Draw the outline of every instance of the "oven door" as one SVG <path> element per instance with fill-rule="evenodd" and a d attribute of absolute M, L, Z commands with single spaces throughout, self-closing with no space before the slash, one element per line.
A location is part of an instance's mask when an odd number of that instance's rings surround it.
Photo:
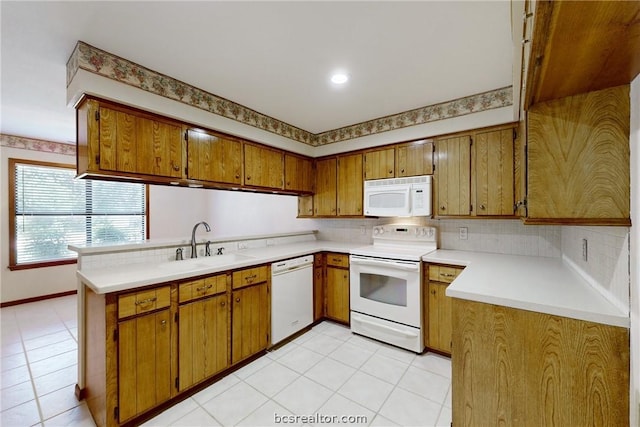
<path fill-rule="evenodd" d="M 421 263 L 417 261 L 406 261 L 351 255 L 350 260 L 350 304 L 353 311 L 419 328 L 421 327 L 421 300 L 420 293 Z"/>

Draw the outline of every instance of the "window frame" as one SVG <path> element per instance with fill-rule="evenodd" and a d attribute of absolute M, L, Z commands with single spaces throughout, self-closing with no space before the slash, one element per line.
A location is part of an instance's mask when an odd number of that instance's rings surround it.
<path fill-rule="evenodd" d="M 8 268 L 12 271 L 66 265 L 77 263 L 77 258 L 52 260 L 26 263 L 17 263 L 17 250 L 16 221 L 16 199 L 15 195 L 16 175 L 16 165 L 21 164 L 66 169 L 76 170 L 75 164 L 71 164 L 14 158 L 8 158 L 8 171 L 9 175 L 8 180 L 9 189 L 8 193 L 9 201 L 9 262 Z M 149 219 L 149 186 L 145 183 L 145 239 L 149 239 L 149 232 L 150 228 Z"/>

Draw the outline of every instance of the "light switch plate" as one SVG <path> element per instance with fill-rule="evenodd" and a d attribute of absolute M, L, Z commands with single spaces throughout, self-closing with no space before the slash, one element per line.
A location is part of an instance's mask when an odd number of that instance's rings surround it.
<path fill-rule="evenodd" d="M 586 239 L 582 239 L 582 257 L 583 261 L 588 262 L 588 240 Z"/>

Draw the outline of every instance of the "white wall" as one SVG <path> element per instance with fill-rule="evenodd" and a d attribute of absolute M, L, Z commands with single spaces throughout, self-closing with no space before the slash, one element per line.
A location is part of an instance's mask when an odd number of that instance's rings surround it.
<path fill-rule="evenodd" d="M 9 260 L 9 240 L 8 209 L 9 201 L 8 174 L 8 158 L 15 158 L 68 164 L 75 165 L 75 156 L 50 153 L 0 146 L 0 219 L 1 225 L 0 230 L 0 302 L 6 302 L 69 291 L 76 289 L 76 264 L 12 271 L 8 270 Z"/>
<path fill-rule="evenodd" d="M 631 214 L 632 226 L 630 230 L 630 250 L 631 320 L 631 399 L 630 403 L 631 411 L 630 425 L 640 426 L 640 261 L 640 138 L 640 76 L 637 76 L 631 85 L 631 130 L 630 139 L 631 161 Z"/>
<path fill-rule="evenodd" d="M 222 238 L 269 234 L 316 229 L 318 225 L 315 220 L 305 219 L 297 219 L 297 197 L 293 196 L 247 192 L 197 189 L 160 186 L 150 186 L 150 235 L 151 239 L 164 238 L 190 238 L 193 226 L 200 221 L 206 221 L 212 228 L 211 233 L 205 233 L 204 228 L 198 228 L 197 237 Z"/>

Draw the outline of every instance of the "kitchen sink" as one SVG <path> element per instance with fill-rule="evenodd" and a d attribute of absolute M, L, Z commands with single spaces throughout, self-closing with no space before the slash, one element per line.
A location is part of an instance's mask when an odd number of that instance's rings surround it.
<path fill-rule="evenodd" d="M 175 273 L 200 270 L 234 264 L 236 263 L 250 260 L 255 258 L 234 253 L 229 253 L 231 254 L 220 255 L 183 260 L 166 262 L 159 265 L 159 268 L 164 271 Z"/>

